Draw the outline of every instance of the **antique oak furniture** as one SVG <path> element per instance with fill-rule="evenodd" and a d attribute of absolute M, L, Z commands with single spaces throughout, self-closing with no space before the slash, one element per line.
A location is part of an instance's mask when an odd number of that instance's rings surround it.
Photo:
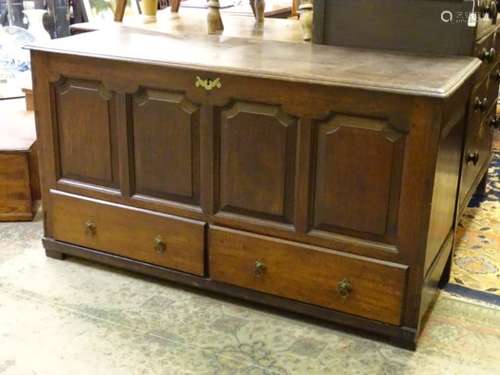
<path fill-rule="evenodd" d="M 429 56 L 225 36 L 177 35 L 119 27 L 31 45 L 37 128 L 40 143 L 46 255 L 59 259 L 72 255 L 354 327 L 386 337 L 397 344 L 413 349 L 452 250 L 463 141 L 474 74 L 483 67 L 479 59 L 463 56 Z M 480 93 L 492 95 L 487 86 Z"/>
<path fill-rule="evenodd" d="M 472 1 L 454 0 L 435 1 L 419 0 L 411 2 L 411 13 L 408 9 L 410 2 L 397 0 L 315 0 L 314 5 L 315 17 L 314 42 L 343 46 L 386 49 L 403 51 L 476 56 L 482 61 L 481 67 L 474 78 L 473 88 L 469 99 L 462 156 L 462 161 L 456 220 L 458 222 L 474 193 L 479 188 L 484 190 L 486 186 L 487 171 L 492 155 L 492 129 L 499 128 L 496 111 L 500 73 L 498 62 L 500 51 L 500 34 L 498 33 L 497 8 L 499 1 L 493 0 L 476 0 Z M 476 18 L 475 22 L 471 22 L 470 15 L 475 14 Z M 356 23 L 352 22 L 353 17 L 363 21 Z M 475 13 L 471 13 L 474 5 Z"/>
<path fill-rule="evenodd" d="M 36 148 L 36 141 L 35 122 L 33 112 L 26 110 L 27 102 L 23 99 L 0 100 L 0 221 L 25 221 L 33 218 L 36 205 L 35 202 L 40 199 L 40 189 L 38 173 L 38 164 Z"/>

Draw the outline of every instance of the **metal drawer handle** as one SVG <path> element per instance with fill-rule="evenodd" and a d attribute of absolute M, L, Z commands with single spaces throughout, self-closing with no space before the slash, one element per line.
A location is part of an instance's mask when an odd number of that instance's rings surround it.
<path fill-rule="evenodd" d="M 87 221 L 85 224 L 85 234 L 88 235 L 92 236 L 96 235 L 97 231 L 97 229 L 96 224 L 90 221 Z"/>
<path fill-rule="evenodd" d="M 261 277 L 266 273 L 267 269 L 266 265 L 261 261 L 260 262 L 259 260 L 255 262 L 255 267 L 254 272 L 255 276 L 260 278 Z"/>
<path fill-rule="evenodd" d="M 473 165 L 477 165 L 477 164 L 479 160 L 479 152 L 475 151 L 477 152 L 469 152 L 466 157 L 466 162 L 469 163 L 473 163 Z"/>
<path fill-rule="evenodd" d="M 337 284 L 337 288 L 336 289 L 342 299 L 345 299 L 349 297 L 353 289 L 351 282 L 348 279 L 344 278 Z"/>
<path fill-rule="evenodd" d="M 203 79 L 198 76 L 197 75 L 195 85 L 196 87 L 200 87 L 206 90 L 207 91 L 211 91 L 216 88 L 218 89 L 222 87 L 222 84 L 219 77 L 213 80 L 209 79 Z"/>
<path fill-rule="evenodd" d="M 162 255 L 166 252 L 166 248 L 167 248 L 166 244 L 161 237 L 162 236 L 157 236 L 154 241 L 154 248 L 157 253 L 161 255 Z"/>

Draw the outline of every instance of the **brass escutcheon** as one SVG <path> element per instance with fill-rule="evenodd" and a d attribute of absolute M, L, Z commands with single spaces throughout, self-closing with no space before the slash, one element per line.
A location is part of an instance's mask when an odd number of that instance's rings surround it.
<path fill-rule="evenodd" d="M 255 266 L 254 273 L 256 277 L 262 277 L 265 273 L 267 268 L 265 264 L 261 261 L 257 260 L 255 263 Z"/>
<path fill-rule="evenodd" d="M 211 91 L 216 88 L 222 88 L 222 84 L 219 77 L 213 80 L 209 79 L 204 80 L 198 76 L 197 75 L 195 85 L 196 87 L 200 87 L 206 90 L 207 91 Z"/>
<path fill-rule="evenodd" d="M 155 251 L 159 254 L 164 254 L 166 250 L 166 243 L 162 240 L 161 236 L 157 236 L 154 241 L 154 247 Z"/>
<path fill-rule="evenodd" d="M 90 221 L 87 221 L 85 224 L 85 234 L 90 235 L 95 235 L 97 230 L 96 224 Z"/>
<path fill-rule="evenodd" d="M 336 289 L 337 291 L 343 299 L 345 299 L 349 296 L 352 291 L 352 285 L 350 281 L 348 279 L 344 278 L 337 284 L 337 288 Z"/>

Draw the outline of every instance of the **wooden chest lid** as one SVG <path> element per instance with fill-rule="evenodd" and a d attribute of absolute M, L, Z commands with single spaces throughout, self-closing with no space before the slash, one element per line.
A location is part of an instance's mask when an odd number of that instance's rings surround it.
<path fill-rule="evenodd" d="M 481 62 L 477 58 L 462 56 L 442 56 L 418 55 L 395 52 L 317 45 L 306 43 L 297 43 L 218 36 L 195 36 L 189 37 L 127 28 L 126 26 L 117 26 L 103 30 L 50 41 L 40 42 L 27 47 L 33 50 L 45 51 L 54 53 L 76 55 L 213 72 L 341 87 L 347 87 L 410 95 L 436 97 L 448 97 L 475 72 Z"/>

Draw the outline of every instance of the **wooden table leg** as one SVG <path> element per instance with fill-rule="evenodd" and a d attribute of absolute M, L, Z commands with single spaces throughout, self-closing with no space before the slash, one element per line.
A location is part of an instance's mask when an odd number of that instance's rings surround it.
<path fill-rule="evenodd" d="M 213 34 L 223 30 L 224 28 L 220 12 L 220 4 L 219 0 L 209 0 L 208 4 L 207 25 L 209 34 Z"/>
<path fill-rule="evenodd" d="M 313 27 L 313 5 L 311 1 L 307 1 L 299 6 L 300 21 L 303 33 L 303 38 L 306 42 L 312 39 Z"/>
<path fill-rule="evenodd" d="M 249 1 L 252 11 L 254 15 L 255 18 L 257 16 L 255 6 L 255 0 L 249 0 Z"/>
<path fill-rule="evenodd" d="M 123 20 L 126 7 L 127 0 L 116 0 L 116 8 L 114 14 L 114 21 L 118 22 L 122 22 Z"/>
<path fill-rule="evenodd" d="M 178 13 L 180 7 L 181 1 L 182 0 L 171 0 L 171 12 L 174 13 Z"/>
<path fill-rule="evenodd" d="M 265 0 L 254 0 L 254 4 L 255 10 L 254 12 L 257 22 L 264 22 L 265 8 Z"/>

